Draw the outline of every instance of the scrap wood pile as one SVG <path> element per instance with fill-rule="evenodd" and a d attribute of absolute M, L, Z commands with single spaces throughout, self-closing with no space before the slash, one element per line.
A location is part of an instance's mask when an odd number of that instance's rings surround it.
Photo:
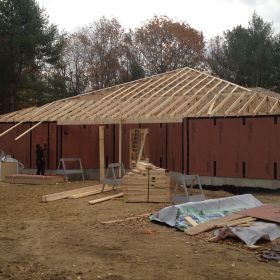
<path fill-rule="evenodd" d="M 123 177 L 122 186 L 124 194 L 124 198 L 126 202 L 170 202 L 170 178 L 165 169 L 159 168 L 150 163 L 138 162 L 136 165 L 136 169 L 131 169 L 133 170 Z"/>

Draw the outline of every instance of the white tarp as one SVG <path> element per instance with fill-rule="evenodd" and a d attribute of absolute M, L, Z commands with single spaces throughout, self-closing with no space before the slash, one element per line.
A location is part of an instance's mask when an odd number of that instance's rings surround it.
<path fill-rule="evenodd" d="M 162 209 L 150 219 L 165 223 L 170 226 L 183 230 L 189 226 L 186 222 L 184 218 L 187 216 L 191 216 L 197 223 L 201 223 L 215 218 L 223 217 L 235 212 L 255 207 L 262 205 L 262 203 L 258 200 L 251 194 L 247 194 L 243 195 L 240 195 L 223 198 L 215 199 L 210 199 L 202 201 L 196 202 L 191 202 L 170 206 Z"/>
<path fill-rule="evenodd" d="M 170 206 L 162 209 L 157 213 L 151 216 L 150 219 L 164 223 L 172 227 L 175 227 L 180 230 L 183 230 L 190 226 L 185 220 L 185 216 L 190 216 L 198 223 L 202 223 L 209 220 L 229 215 L 229 214 L 243 210 L 260 206 L 263 204 L 251 194 L 244 194 L 246 195 L 241 195 L 217 199 L 211 199 L 198 202 L 190 202 L 182 204 Z M 242 240 L 247 244 L 255 244 L 259 239 L 264 238 L 272 241 L 280 237 L 280 226 L 274 223 L 256 222 L 249 227 L 228 227 L 224 229 L 216 231 L 216 235 L 224 237 L 229 236 L 236 236 Z"/>

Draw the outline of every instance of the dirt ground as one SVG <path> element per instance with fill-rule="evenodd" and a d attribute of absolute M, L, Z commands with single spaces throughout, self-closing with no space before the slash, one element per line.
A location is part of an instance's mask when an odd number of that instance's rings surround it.
<path fill-rule="evenodd" d="M 88 204 L 89 197 L 78 199 L 68 199 L 46 203 L 40 202 L 43 195 L 74 188 L 93 185 L 92 181 L 74 182 L 49 186 L 13 185 L 0 182 L 0 279 L 31 280 L 39 279 L 46 280 L 87 280 L 101 279 L 114 280 L 135 279 L 139 280 L 160 279 L 229 279 L 280 279 L 280 263 L 275 261 L 267 262 L 260 261 L 257 253 L 247 248 L 240 242 L 235 240 L 213 243 L 206 240 L 209 234 L 196 237 L 191 237 L 172 228 L 150 222 L 144 219 L 111 225 L 104 225 L 99 222 L 113 219 L 127 217 L 159 210 L 167 204 L 124 203 L 122 198 L 93 205 Z M 259 193 L 255 196 L 263 202 L 279 202 L 279 194 Z M 232 194 L 221 191 L 205 191 L 208 198 L 228 196 Z M 272 243 L 261 243 L 261 248 L 270 248 Z M 105 196 L 101 194 L 93 197 L 97 198 Z M 274 244 L 280 243 L 279 239 Z"/>

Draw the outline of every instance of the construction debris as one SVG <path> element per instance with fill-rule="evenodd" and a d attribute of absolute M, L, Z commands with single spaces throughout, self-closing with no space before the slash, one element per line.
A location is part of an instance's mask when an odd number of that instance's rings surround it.
<path fill-rule="evenodd" d="M 276 245 L 270 250 L 265 252 L 260 256 L 263 258 L 267 260 L 275 260 L 280 261 L 280 245 Z"/>
<path fill-rule="evenodd" d="M 150 213 L 144 213 L 146 214 L 142 214 L 131 217 L 127 217 L 122 219 L 119 219 L 107 221 L 100 222 L 102 223 L 100 224 L 109 225 L 117 223 L 120 223 L 128 221 L 135 220 L 141 218 L 149 217 L 152 214 Z"/>
<path fill-rule="evenodd" d="M 209 241 L 218 241 L 230 237 L 237 237 L 248 245 L 252 245 L 262 238 L 272 241 L 280 237 L 280 223 L 279 219 L 280 205 L 264 205 L 250 194 L 217 199 L 212 199 L 199 202 L 190 202 L 178 205 L 167 207 L 152 216 L 152 220 L 163 222 L 169 225 L 185 231 L 187 235 L 196 235 L 211 230 L 221 228 L 215 232 L 215 237 L 209 239 Z M 276 222 L 278 224 L 258 221 L 257 219 L 267 220 Z"/>
<path fill-rule="evenodd" d="M 132 171 L 123 177 L 122 187 L 123 187 L 125 202 L 170 202 L 170 178 L 165 169 L 159 168 L 150 163 L 138 162 L 136 165 L 136 169 L 132 169 Z"/>

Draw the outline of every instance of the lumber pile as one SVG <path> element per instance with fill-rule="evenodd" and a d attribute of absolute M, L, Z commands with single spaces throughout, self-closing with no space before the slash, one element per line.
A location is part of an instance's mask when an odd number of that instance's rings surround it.
<path fill-rule="evenodd" d="M 165 169 L 159 168 L 150 163 L 138 162 L 136 165 L 136 169 L 132 169 L 132 171 L 123 177 L 122 187 L 123 189 L 125 202 L 170 202 L 170 178 L 167 173 Z"/>
<path fill-rule="evenodd" d="M 5 178 L 5 182 L 11 183 L 14 184 L 27 184 L 42 185 L 46 185 L 60 183 L 64 182 L 64 177 L 62 176 L 56 176 L 58 175 L 52 176 L 35 175 L 21 174 L 17 174 L 13 175 L 6 175 Z"/>

